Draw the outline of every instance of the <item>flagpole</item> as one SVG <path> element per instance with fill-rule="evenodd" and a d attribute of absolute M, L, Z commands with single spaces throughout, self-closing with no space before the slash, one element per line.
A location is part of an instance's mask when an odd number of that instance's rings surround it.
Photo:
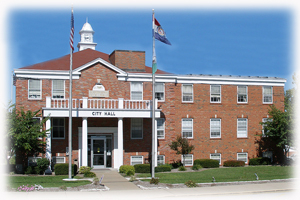
<path fill-rule="evenodd" d="M 151 172 L 152 178 L 155 178 L 155 142 L 156 144 L 155 139 L 155 71 L 152 71 L 152 151 Z M 152 23 L 152 28 L 153 34 L 152 32 L 153 38 L 153 57 L 152 61 L 153 61 L 155 54 L 155 45 L 154 28 L 154 19 L 155 21 L 154 12 L 154 8 L 153 11 Z M 152 67 L 153 69 L 153 64 Z"/>
<path fill-rule="evenodd" d="M 72 179 L 72 57 L 74 46 L 73 48 L 74 25 L 73 10 L 73 6 L 72 8 L 71 24 L 70 43 L 70 62 L 69 81 L 69 135 L 68 133 L 69 141 L 69 177 L 67 178 Z"/>

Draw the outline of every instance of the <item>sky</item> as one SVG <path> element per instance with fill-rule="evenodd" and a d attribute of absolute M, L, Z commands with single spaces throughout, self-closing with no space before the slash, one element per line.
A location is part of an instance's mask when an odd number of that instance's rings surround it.
<path fill-rule="evenodd" d="M 75 33 L 74 40 L 75 52 L 78 51 L 77 45 L 80 40 L 79 32 L 86 21 L 90 23 L 94 31 L 94 42 L 97 43 L 96 50 L 109 54 L 116 50 L 134 50 L 146 52 L 146 65 L 151 67 L 152 55 L 152 8 L 155 8 L 155 16 L 165 31 L 168 39 L 173 44 L 170 46 L 156 40 L 157 68 L 175 74 L 201 74 L 224 75 L 259 76 L 278 77 L 287 79 L 285 90 L 292 88 L 292 75 L 295 70 L 293 66 L 293 10 L 288 8 L 264 8 L 260 9 L 250 8 L 205 8 L 197 7 L 193 9 L 189 8 L 165 8 L 145 7 L 127 9 L 107 7 L 91 8 L 73 4 L 75 27 Z M 70 29 L 71 6 L 48 8 L 41 7 L 35 8 L 18 6 L 10 9 L 7 16 L 8 24 L 6 28 L 8 44 L 8 58 L 7 77 L 12 77 L 12 70 L 61 57 L 70 53 L 69 41 Z M 9 96 L 14 102 L 14 88 L 8 90 Z M 8 78 L 9 88 L 11 88 L 11 78 Z"/>

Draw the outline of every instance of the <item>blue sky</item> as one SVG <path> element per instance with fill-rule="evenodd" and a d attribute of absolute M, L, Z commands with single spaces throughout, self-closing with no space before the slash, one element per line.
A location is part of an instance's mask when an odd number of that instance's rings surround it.
<path fill-rule="evenodd" d="M 155 16 L 164 29 L 172 46 L 156 41 L 157 65 L 159 69 L 176 74 L 200 74 L 258 76 L 280 77 L 287 79 L 286 89 L 292 88 L 293 61 L 292 57 L 293 45 L 292 31 L 293 16 L 291 11 L 287 9 L 204 9 L 161 9 L 155 9 Z M 50 9 L 46 10 L 36 9 L 13 9 L 8 13 L 9 25 L 8 29 L 9 41 L 9 74 L 14 69 L 57 58 L 69 54 L 70 50 L 69 45 L 70 19 L 71 9 Z M 97 43 L 96 50 L 109 54 L 115 50 L 131 50 L 146 51 L 146 65 L 151 67 L 152 53 L 152 12 L 151 8 L 133 9 L 79 9 L 74 4 L 75 32 L 74 45 L 77 46 L 79 39 L 79 32 L 87 19 L 95 32 L 93 41 Z M 75 51 L 79 51 L 76 46 Z"/>

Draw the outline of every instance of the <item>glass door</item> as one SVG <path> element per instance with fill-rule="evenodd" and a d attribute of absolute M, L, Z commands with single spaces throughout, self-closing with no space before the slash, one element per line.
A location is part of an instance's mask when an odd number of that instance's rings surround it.
<path fill-rule="evenodd" d="M 92 138 L 91 145 L 91 163 L 92 167 L 96 169 L 99 168 L 105 168 L 106 166 L 106 139 L 104 138 Z"/>

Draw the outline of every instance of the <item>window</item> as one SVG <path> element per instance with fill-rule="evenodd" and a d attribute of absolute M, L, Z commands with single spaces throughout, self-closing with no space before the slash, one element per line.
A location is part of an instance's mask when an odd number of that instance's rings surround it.
<path fill-rule="evenodd" d="M 65 163 L 65 157 L 52 156 L 54 157 L 52 157 L 53 161 L 53 164 L 61 163 Z"/>
<path fill-rule="evenodd" d="M 131 100 L 143 100 L 143 84 L 140 82 L 131 82 Z"/>
<path fill-rule="evenodd" d="M 272 86 L 263 86 L 263 103 L 272 103 L 273 101 L 273 97 L 272 99 L 273 95 Z"/>
<path fill-rule="evenodd" d="M 31 99 L 41 99 L 41 96 L 42 92 L 41 92 L 42 81 L 40 80 L 28 80 L 28 98 Z"/>
<path fill-rule="evenodd" d="M 52 98 L 64 98 L 65 96 L 65 81 L 63 80 L 53 80 L 52 83 Z"/>
<path fill-rule="evenodd" d="M 210 137 L 213 138 L 221 138 L 221 119 L 215 118 L 211 119 L 210 120 Z"/>
<path fill-rule="evenodd" d="M 142 139 L 143 137 L 143 119 L 141 118 L 132 118 L 131 121 L 131 139 Z"/>
<path fill-rule="evenodd" d="M 181 162 L 184 163 L 184 166 L 193 166 L 193 154 L 184 154 L 186 155 L 182 155 L 181 158 Z"/>
<path fill-rule="evenodd" d="M 165 120 L 164 118 L 160 118 L 158 119 L 157 120 L 157 138 L 160 139 L 164 139 L 165 137 L 165 127 L 164 122 L 165 124 Z"/>
<path fill-rule="evenodd" d="M 160 165 L 164 165 L 165 163 L 165 156 L 163 155 L 157 155 L 157 165 L 159 166 Z"/>
<path fill-rule="evenodd" d="M 131 156 L 131 165 L 142 164 L 143 164 L 143 156 Z"/>
<path fill-rule="evenodd" d="M 155 97 L 156 99 L 157 97 L 158 101 L 163 101 L 165 100 L 164 89 L 165 91 L 164 83 L 155 83 Z"/>
<path fill-rule="evenodd" d="M 187 119 L 182 119 L 182 137 L 187 138 L 193 138 L 193 119 L 185 118 Z"/>
<path fill-rule="evenodd" d="M 248 99 L 247 98 L 247 86 L 238 86 L 237 89 L 237 97 L 238 103 L 247 103 Z"/>
<path fill-rule="evenodd" d="M 210 154 L 210 159 L 214 160 L 218 160 L 219 161 L 219 165 L 221 165 L 221 154 L 219 153 L 213 153 L 215 154 Z"/>
<path fill-rule="evenodd" d="M 64 118 L 53 118 L 52 121 L 52 138 L 59 139 L 64 139 L 65 137 L 64 122 Z"/>
<path fill-rule="evenodd" d="M 210 98 L 211 98 L 210 102 L 213 103 L 220 103 L 221 101 L 221 86 L 219 85 L 211 85 Z"/>
<path fill-rule="evenodd" d="M 184 84 L 183 86 L 182 84 L 182 102 L 193 102 L 193 85 L 188 85 Z"/>
<path fill-rule="evenodd" d="M 28 157 L 28 166 L 36 166 L 37 164 L 37 160 L 43 158 L 41 157 Z"/>
<path fill-rule="evenodd" d="M 247 165 L 247 159 L 248 161 L 247 157 L 248 159 L 247 153 L 237 153 L 237 160 L 242 161 L 244 161 Z"/>
<path fill-rule="evenodd" d="M 247 119 L 245 118 L 239 118 L 237 121 L 237 137 L 247 137 Z"/>

